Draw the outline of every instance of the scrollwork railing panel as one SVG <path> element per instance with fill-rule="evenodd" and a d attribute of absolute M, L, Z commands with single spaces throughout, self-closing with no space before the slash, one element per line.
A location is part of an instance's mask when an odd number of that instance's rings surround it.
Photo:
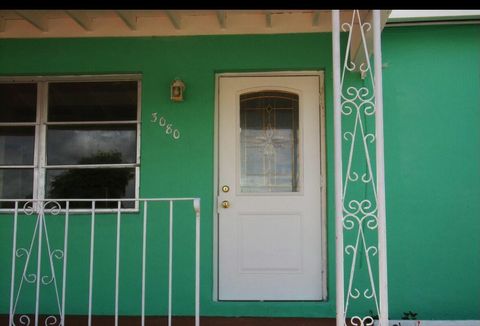
<path fill-rule="evenodd" d="M 26 236 L 30 239 L 27 247 L 17 247 L 16 241 L 14 244 L 14 267 L 16 267 L 12 273 L 12 285 L 10 316 L 10 326 L 23 325 L 31 325 L 39 323 L 39 317 L 37 312 L 34 317 L 36 319 L 32 321 L 32 315 L 17 312 L 22 296 L 30 296 L 29 301 L 25 301 L 24 306 L 22 310 L 38 311 L 41 293 L 45 294 L 47 289 L 51 287 L 55 298 L 55 305 L 56 314 L 51 314 L 46 317 L 43 323 L 46 326 L 61 325 L 62 318 L 58 317 L 62 312 L 62 307 L 56 270 L 64 267 L 65 248 L 53 248 L 51 244 L 51 240 L 49 236 L 47 222 L 47 216 L 57 216 L 61 213 L 62 207 L 58 202 L 54 202 L 28 201 L 21 208 L 17 208 L 15 214 L 15 228 L 20 218 L 23 225 L 29 221 L 23 218 L 29 216 L 34 217 L 34 225 L 33 232 Z M 41 268 L 38 268 L 38 263 L 46 260 L 47 264 L 40 264 Z M 31 294 L 36 296 L 35 302 L 32 303 Z M 25 306 L 30 304 L 30 308 Z M 47 309 L 52 310 L 51 306 Z"/>

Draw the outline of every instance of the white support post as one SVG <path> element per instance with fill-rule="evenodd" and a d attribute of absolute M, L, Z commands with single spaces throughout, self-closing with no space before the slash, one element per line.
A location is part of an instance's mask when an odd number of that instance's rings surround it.
<path fill-rule="evenodd" d="M 39 202 L 40 206 L 38 216 L 38 240 L 37 263 L 37 269 L 35 281 L 36 281 L 36 289 L 35 312 L 35 321 L 33 325 L 38 326 L 39 322 L 39 317 L 40 295 L 41 269 L 42 247 L 42 229 L 44 221 L 44 211 L 43 202 Z"/>
<path fill-rule="evenodd" d="M 88 326 L 92 326 L 92 310 L 93 288 L 93 281 L 94 259 L 94 250 L 95 228 L 95 201 L 92 201 L 91 223 L 90 246 L 90 252 L 89 275 L 89 290 L 88 313 Z"/>
<path fill-rule="evenodd" d="M 69 217 L 69 208 L 70 202 L 68 201 L 66 202 L 65 215 L 64 238 L 64 245 L 63 266 L 62 289 L 61 323 L 62 326 L 66 325 L 65 324 L 65 304 L 66 288 L 67 266 L 68 243 L 68 239 Z"/>
<path fill-rule="evenodd" d="M 376 114 L 375 119 L 376 141 L 376 165 L 377 187 L 378 229 L 378 241 L 379 263 L 379 287 L 380 305 L 379 320 L 381 326 L 388 326 L 388 292 L 387 269 L 387 254 L 386 231 L 385 185 L 384 150 L 383 117 L 383 100 L 382 77 L 381 31 L 380 10 L 373 10 L 373 17 L 374 53 L 375 83 L 375 106 Z"/>
<path fill-rule="evenodd" d="M 198 199 L 194 199 L 194 209 L 196 214 L 195 218 L 196 222 L 196 239 L 195 256 L 196 260 L 195 265 L 195 326 L 200 326 L 200 198 L 196 198 Z"/>
<path fill-rule="evenodd" d="M 169 204 L 169 252 L 168 275 L 168 326 L 172 326 L 172 284 L 173 274 L 172 276 L 173 270 L 173 215 L 173 201 L 170 201 Z"/>
<path fill-rule="evenodd" d="M 120 262 L 120 243 L 121 221 L 121 202 L 119 199 L 117 209 L 117 222 L 116 245 L 116 265 L 115 272 L 116 270 L 115 279 L 115 326 L 118 326 L 119 322 L 119 284 Z"/>
<path fill-rule="evenodd" d="M 340 17 L 339 10 L 332 10 L 332 49 L 333 71 L 334 113 L 334 155 L 335 177 L 335 223 L 336 245 L 336 326 L 345 326 L 344 303 L 344 269 L 343 234 L 343 223 L 342 172 L 342 131 L 341 120 L 342 116 L 341 109 L 341 82 L 340 78 L 341 64 L 340 41 Z"/>
<path fill-rule="evenodd" d="M 145 326 L 145 286 L 146 278 L 145 280 L 146 274 L 146 247 L 147 229 L 148 205 L 148 201 L 144 201 L 144 214 L 143 218 L 142 249 L 142 288 L 141 311 L 141 326 Z"/>
<path fill-rule="evenodd" d="M 16 262 L 17 230 L 18 208 L 18 201 L 15 201 L 15 206 L 13 228 L 12 259 L 11 280 L 10 303 L 9 316 L 9 326 L 13 325 L 14 310 L 13 305 L 14 299 L 15 278 Z"/>

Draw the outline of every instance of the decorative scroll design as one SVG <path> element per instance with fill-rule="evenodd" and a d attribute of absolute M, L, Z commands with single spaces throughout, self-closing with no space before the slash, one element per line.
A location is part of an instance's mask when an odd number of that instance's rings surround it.
<path fill-rule="evenodd" d="M 274 177 L 275 170 L 276 152 L 277 154 L 276 148 L 283 147 L 289 141 L 283 137 L 276 135 L 274 127 L 272 125 L 273 118 L 272 113 L 273 110 L 271 106 L 267 106 L 265 109 L 266 115 L 266 120 L 267 124 L 264 132 L 264 136 L 256 137 L 257 140 L 261 142 L 261 146 L 263 146 L 263 151 L 265 158 L 266 163 L 266 167 L 264 172 L 266 176 L 270 179 Z"/>
<path fill-rule="evenodd" d="M 19 319 L 20 326 L 21 325 L 26 325 L 26 326 L 30 325 L 31 321 L 29 316 L 27 315 L 21 315 Z"/>
<path fill-rule="evenodd" d="M 374 272 L 374 266 L 378 261 L 378 219 L 376 181 L 372 166 L 374 152 L 371 148 L 376 139 L 375 133 L 369 132 L 367 126 L 375 123 L 375 99 L 372 70 L 368 59 L 359 65 L 349 59 L 353 37 L 355 30 L 360 38 L 360 51 L 365 51 L 365 58 L 369 57 L 366 42 L 365 33 L 371 29 L 371 24 L 362 21 L 359 10 L 354 10 L 350 23 L 345 23 L 341 26 L 343 31 L 348 33 L 347 47 L 344 60 L 341 79 L 341 101 L 343 144 L 348 150 L 348 159 L 343 178 L 343 191 L 342 195 L 343 207 L 344 259 L 346 268 L 347 278 L 344 308 L 344 321 L 347 325 L 348 316 L 352 316 L 349 321 L 349 325 L 361 326 L 374 325 L 372 316 L 358 317 L 359 310 L 366 311 L 371 310 L 380 315 L 378 295 L 377 276 Z M 367 76 L 363 83 L 350 78 L 353 72 L 360 72 L 362 77 Z M 371 309 L 365 310 L 365 305 Z M 362 266 L 366 265 L 366 271 Z"/>
<path fill-rule="evenodd" d="M 23 325 L 28 326 L 33 324 L 37 324 L 38 314 L 35 312 L 35 322 L 32 321 L 29 315 L 25 314 L 20 314 L 17 322 L 15 317 L 19 301 L 23 292 L 27 286 L 36 287 L 35 291 L 37 298 L 41 298 L 41 289 L 48 286 L 53 287 L 59 316 L 62 314 L 62 305 L 60 299 L 60 295 L 57 275 L 55 265 L 59 265 L 63 268 L 65 254 L 64 249 L 52 248 L 48 232 L 47 222 L 45 216 L 50 215 L 54 216 L 59 215 L 61 211 L 61 207 L 60 203 L 54 201 L 38 202 L 29 201 L 24 204 L 23 208 L 18 210 L 18 216 L 29 215 L 36 216 L 34 229 L 29 243 L 28 248 L 24 247 L 16 248 L 14 254 L 15 264 L 21 272 L 18 288 L 15 287 L 16 271 L 13 272 L 13 293 L 11 311 L 11 326 Z M 55 315 L 50 315 L 45 318 L 44 323 L 45 326 L 62 325 L 63 318 L 60 318 Z M 42 268 L 45 264 L 47 267 Z"/>

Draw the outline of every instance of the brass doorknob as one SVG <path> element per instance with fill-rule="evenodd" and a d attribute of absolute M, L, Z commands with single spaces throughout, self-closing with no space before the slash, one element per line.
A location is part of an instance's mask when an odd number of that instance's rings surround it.
<path fill-rule="evenodd" d="M 225 200 L 221 202 L 221 204 L 223 208 L 229 208 L 230 206 L 230 205 L 229 201 Z"/>

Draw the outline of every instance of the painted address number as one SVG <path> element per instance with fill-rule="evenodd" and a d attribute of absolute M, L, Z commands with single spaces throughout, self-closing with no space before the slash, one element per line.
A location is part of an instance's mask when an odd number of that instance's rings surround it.
<path fill-rule="evenodd" d="M 171 135 L 175 140 L 177 140 L 181 137 L 180 132 L 178 129 L 174 129 L 172 123 L 170 123 L 162 116 L 159 117 L 157 112 L 153 112 L 155 113 L 152 113 L 152 118 L 151 122 L 153 123 L 157 123 L 160 127 L 164 128 L 165 132 L 167 135 Z"/>

